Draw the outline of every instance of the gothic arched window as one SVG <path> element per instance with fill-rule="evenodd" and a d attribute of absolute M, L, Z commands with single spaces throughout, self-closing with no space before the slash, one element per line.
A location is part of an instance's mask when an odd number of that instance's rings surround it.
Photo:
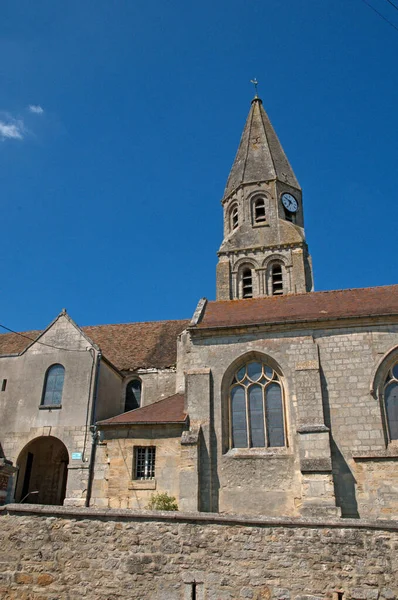
<path fill-rule="evenodd" d="M 54 364 L 47 369 L 44 383 L 41 403 L 43 406 L 60 405 L 62 401 L 62 397 L 65 373 L 64 367 L 60 364 Z"/>
<path fill-rule="evenodd" d="M 398 363 L 395 363 L 389 371 L 385 382 L 383 395 L 384 401 L 384 407 L 387 427 L 389 440 L 398 440 Z"/>
<path fill-rule="evenodd" d="M 139 408 L 141 404 L 141 399 L 142 385 L 141 380 L 137 379 L 133 379 L 128 383 L 126 388 L 125 403 L 125 412 Z"/>
<path fill-rule="evenodd" d="M 239 223 L 238 211 L 238 207 L 235 203 L 231 209 L 230 212 L 230 231 L 231 231 L 237 228 Z"/>
<path fill-rule="evenodd" d="M 230 389 L 230 447 L 235 448 L 285 447 L 285 434 L 283 400 L 283 393 L 279 376 L 270 366 L 263 362 L 248 362 L 235 372 Z"/>
<path fill-rule="evenodd" d="M 253 220 L 254 224 L 260 224 L 266 222 L 266 211 L 265 200 L 263 197 L 259 197 L 254 200 L 253 205 Z"/>
<path fill-rule="evenodd" d="M 248 267 L 243 270 L 242 275 L 242 297 L 245 298 L 252 298 L 253 296 L 252 270 Z"/>

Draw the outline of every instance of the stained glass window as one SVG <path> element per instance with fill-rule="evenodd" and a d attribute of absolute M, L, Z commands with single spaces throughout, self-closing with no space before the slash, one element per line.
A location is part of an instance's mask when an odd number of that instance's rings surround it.
<path fill-rule="evenodd" d="M 241 367 L 234 374 L 230 390 L 231 440 L 231 445 L 236 448 L 279 447 L 285 446 L 285 433 L 283 399 L 282 389 L 279 376 L 271 367 L 261 362 L 253 361 Z"/>
<path fill-rule="evenodd" d="M 398 362 L 390 369 L 384 390 L 384 396 L 385 412 L 389 437 L 390 440 L 398 440 Z"/>

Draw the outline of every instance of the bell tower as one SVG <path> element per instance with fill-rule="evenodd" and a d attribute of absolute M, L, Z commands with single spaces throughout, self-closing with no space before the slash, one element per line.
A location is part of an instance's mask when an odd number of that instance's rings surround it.
<path fill-rule="evenodd" d="M 302 191 L 259 97 L 255 94 L 222 200 L 224 215 L 224 238 L 218 253 L 219 261 L 217 267 L 217 300 L 225 300 L 308 292 L 313 289 L 311 261 L 305 239 Z"/>

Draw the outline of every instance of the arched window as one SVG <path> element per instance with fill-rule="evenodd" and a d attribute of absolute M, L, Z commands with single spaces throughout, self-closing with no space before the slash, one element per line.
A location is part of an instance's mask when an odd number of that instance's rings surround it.
<path fill-rule="evenodd" d="M 128 383 L 126 388 L 125 405 L 125 412 L 139 408 L 141 404 L 141 398 L 142 384 L 139 379 L 134 379 Z"/>
<path fill-rule="evenodd" d="M 395 363 L 389 371 L 385 381 L 383 397 L 384 399 L 384 407 L 387 427 L 389 440 L 398 440 L 398 363 Z"/>
<path fill-rule="evenodd" d="M 282 265 L 278 263 L 271 265 L 271 277 L 272 295 L 283 295 L 283 282 Z"/>
<path fill-rule="evenodd" d="M 238 226 L 239 222 L 238 211 L 238 207 L 236 204 L 231 208 L 230 213 L 230 231 L 231 231 L 235 230 Z"/>
<path fill-rule="evenodd" d="M 64 367 L 60 364 L 54 364 L 48 368 L 45 378 L 41 404 L 45 406 L 60 405 L 62 401 L 62 397 L 65 373 Z"/>
<path fill-rule="evenodd" d="M 242 297 L 245 298 L 253 298 L 252 270 L 249 268 L 245 268 L 242 273 Z"/>
<path fill-rule="evenodd" d="M 265 199 L 261 197 L 260 198 L 256 198 L 253 203 L 253 220 L 254 224 L 260 224 L 266 222 L 266 212 Z"/>
<path fill-rule="evenodd" d="M 271 367 L 262 362 L 250 362 L 236 370 L 230 389 L 230 447 L 236 448 L 277 447 L 285 447 L 285 436 L 283 402 L 283 394 L 279 376 Z"/>

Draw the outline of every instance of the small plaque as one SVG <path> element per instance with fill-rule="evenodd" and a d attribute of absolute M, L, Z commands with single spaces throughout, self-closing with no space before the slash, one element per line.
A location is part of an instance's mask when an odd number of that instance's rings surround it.
<path fill-rule="evenodd" d="M 72 455 L 72 460 L 81 460 L 82 456 L 82 453 L 80 452 L 73 452 Z"/>

